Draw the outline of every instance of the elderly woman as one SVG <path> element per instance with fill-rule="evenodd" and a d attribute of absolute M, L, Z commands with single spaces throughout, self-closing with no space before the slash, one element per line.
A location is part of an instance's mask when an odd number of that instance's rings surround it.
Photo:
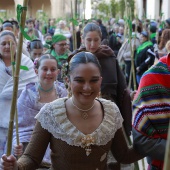
<path fill-rule="evenodd" d="M 1 109 L 0 115 L 1 119 L 0 120 L 0 154 L 2 154 L 5 152 L 4 149 L 6 141 L 10 114 L 11 102 L 12 100 L 13 86 L 12 68 L 11 63 L 11 51 L 13 51 L 14 57 L 15 59 L 16 57 L 16 51 L 17 43 L 14 35 L 13 32 L 5 30 L 7 31 L 1 31 L 0 38 L 0 75 L 1 79 L 0 84 L 0 111 Z M 24 88 L 27 83 L 31 82 L 35 82 L 37 81 L 37 77 L 34 71 L 33 64 L 33 63 L 29 58 L 22 54 L 21 65 L 28 67 L 29 71 L 21 70 L 20 69 L 20 73 L 18 87 L 18 97 Z M 12 45 L 11 49 L 10 47 L 10 42 Z"/>
<path fill-rule="evenodd" d="M 58 34 L 62 34 L 68 38 L 68 40 L 71 36 L 71 33 L 69 29 L 66 25 L 66 22 L 64 20 L 60 20 L 58 24 L 58 26 L 55 30 L 55 31 L 54 35 Z"/>

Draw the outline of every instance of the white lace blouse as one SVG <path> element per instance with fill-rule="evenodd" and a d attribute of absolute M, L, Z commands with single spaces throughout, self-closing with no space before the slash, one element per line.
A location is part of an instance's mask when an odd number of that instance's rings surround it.
<path fill-rule="evenodd" d="M 103 106 L 104 110 L 104 117 L 102 122 L 99 126 L 93 133 L 86 135 L 84 134 L 80 131 L 71 123 L 67 117 L 65 105 L 65 101 L 69 98 L 66 97 L 65 98 L 61 98 L 54 101 L 45 105 L 36 116 L 36 118 L 40 123 L 43 128 L 47 130 L 57 139 L 64 141 L 68 144 L 72 146 L 79 146 L 83 147 L 82 140 L 82 138 L 86 138 L 84 137 L 89 136 L 94 139 L 93 144 L 96 145 L 105 145 L 114 137 L 115 133 L 118 129 L 122 127 L 123 118 L 122 117 L 116 104 L 110 101 L 101 98 L 99 101 Z"/>

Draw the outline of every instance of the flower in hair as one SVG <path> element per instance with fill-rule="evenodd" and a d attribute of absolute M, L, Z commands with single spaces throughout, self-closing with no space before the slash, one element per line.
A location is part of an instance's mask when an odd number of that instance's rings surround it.
<path fill-rule="evenodd" d="M 66 76 L 67 78 L 69 66 L 67 61 L 66 63 L 65 63 L 62 65 L 61 74 L 62 79 L 65 80 Z M 64 80 L 64 83 L 67 89 L 68 86 L 66 82 Z"/>
<path fill-rule="evenodd" d="M 34 62 L 34 66 L 36 69 L 38 62 L 39 58 L 35 58 Z"/>

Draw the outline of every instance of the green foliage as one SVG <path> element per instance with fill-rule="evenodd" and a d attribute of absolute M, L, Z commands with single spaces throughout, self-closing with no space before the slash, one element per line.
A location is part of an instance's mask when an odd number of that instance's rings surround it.
<path fill-rule="evenodd" d="M 109 15 L 109 5 L 105 3 L 100 3 L 98 6 L 98 10 L 101 12 L 106 13 L 104 14 Z"/>
<path fill-rule="evenodd" d="M 39 10 L 41 11 L 37 11 L 36 16 L 36 18 L 45 24 L 46 23 L 47 25 L 49 17 L 43 10 Z"/>
<path fill-rule="evenodd" d="M 118 8 L 120 13 L 120 18 L 123 18 L 125 14 L 126 13 L 124 13 L 126 8 L 125 5 L 125 0 L 120 0 L 118 4 Z M 131 18 L 135 18 L 134 17 L 135 3 L 134 0 L 127 0 L 127 2 L 129 5 L 129 7 L 131 7 L 132 14 Z"/>
<path fill-rule="evenodd" d="M 103 0 L 103 2 L 99 3 L 95 10 L 98 10 L 99 12 L 98 16 L 96 17 L 100 18 L 99 17 L 104 20 L 104 19 L 113 17 L 115 18 L 119 17 L 117 18 L 124 18 L 125 12 L 124 14 L 125 10 L 125 0 L 118 0 L 120 1 L 114 0 L 110 0 L 110 3 L 109 4 L 105 3 L 105 1 Z M 134 18 L 134 14 L 135 4 L 134 0 L 127 0 L 127 3 L 128 1 L 130 7 L 131 7 L 132 14 L 131 18 Z"/>
<path fill-rule="evenodd" d="M 111 17 L 116 17 L 116 15 L 117 15 L 119 10 L 118 9 L 118 4 L 115 0 L 111 0 L 110 3 L 111 13 Z"/>
<path fill-rule="evenodd" d="M 7 10 L 2 10 L 1 9 L 0 14 L 1 22 L 0 20 L 1 24 L 3 21 L 7 19 Z"/>

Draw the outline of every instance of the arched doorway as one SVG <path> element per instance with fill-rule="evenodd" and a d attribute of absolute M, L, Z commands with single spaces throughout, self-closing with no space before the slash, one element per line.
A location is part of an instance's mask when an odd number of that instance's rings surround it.
<path fill-rule="evenodd" d="M 39 12 L 40 14 L 43 9 L 43 13 L 44 11 L 45 13 L 50 19 L 51 15 L 51 1 L 44 0 L 40 0 L 36 1 L 34 0 L 29 0 L 28 7 L 28 16 L 32 18 L 36 18 Z"/>
<path fill-rule="evenodd" d="M 5 0 L 7 1 L 3 0 L 0 0 L 0 18 L 4 20 L 11 18 L 15 16 L 15 5 L 14 0 Z"/>

